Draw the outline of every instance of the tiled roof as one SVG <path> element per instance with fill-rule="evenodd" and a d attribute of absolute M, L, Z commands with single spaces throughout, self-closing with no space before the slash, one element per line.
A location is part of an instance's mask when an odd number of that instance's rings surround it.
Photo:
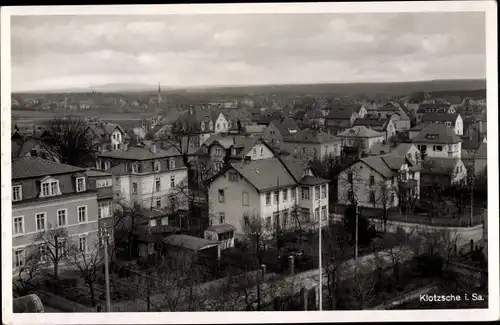
<path fill-rule="evenodd" d="M 389 103 L 386 103 L 377 109 L 380 111 L 388 111 L 399 112 L 401 107 L 399 104 L 400 103 L 391 102 L 387 102 Z"/>
<path fill-rule="evenodd" d="M 400 156 L 392 153 L 384 155 L 367 157 L 361 159 L 360 161 L 364 162 L 368 166 L 379 173 L 383 176 L 387 178 L 391 177 L 397 174 L 397 173 L 402 166 L 406 159 L 404 156 Z"/>
<path fill-rule="evenodd" d="M 232 163 L 231 166 L 240 173 L 243 177 L 260 191 L 270 190 L 277 188 L 277 182 L 279 177 L 279 186 L 292 186 L 296 184 L 295 180 L 291 176 L 278 158 L 269 158 L 267 159 L 263 159 L 246 162 Z"/>
<path fill-rule="evenodd" d="M 396 154 L 403 156 L 407 154 L 411 147 L 415 145 L 412 143 L 399 143 L 396 148 L 394 148 L 393 152 Z"/>
<path fill-rule="evenodd" d="M 349 104 L 347 105 L 343 104 L 337 103 L 332 105 L 332 109 L 328 112 L 327 118 L 330 119 L 350 119 L 353 113 L 359 111 L 361 104 Z"/>
<path fill-rule="evenodd" d="M 174 246 L 186 248 L 191 250 L 196 251 L 213 246 L 217 245 L 218 243 L 217 241 L 205 240 L 207 239 L 181 234 L 174 234 L 176 235 L 171 235 L 164 238 L 164 242 Z"/>
<path fill-rule="evenodd" d="M 283 123 L 278 120 L 274 120 L 270 122 L 270 126 L 272 124 L 280 133 L 281 135 L 285 137 L 290 135 L 290 133 Z"/>
<path fill-rule="evenodd" d="M 156 153 L 153 153 L 150 149 L 143 147 L 138 146 L 129 147 L 127 150 L 116 150 L 99 154 L 100 157 L 109 158 L 121 159 L 132 160 L 140 160 L 159 159 L 161 158 L 178 156 L 181 154 L 173 147 L 167 150 L 159 149 L 157 145 Z"/>
<path fill-rule="evenodd" d="M 429 112 L 422 115 L 422 122 L 432 122 L 436 121 L 443 122 L 450 122 L 455 123 L 459 115 L 459 114 L 438 113 Z"/>
<path fill-rule="evenodd" d="M 342 132 L 337 135 L 339 137 L 353 137 L 366 138 L 370 138 L 384 136 L 382 133 L 376 131 L 366 127 L 367 126 L 360 125 L 362 126 L 355 126 Z"/>
<path fill-rule="evenodd" d="M 476 133 L 471 136 L 462 136 L 462 150 L 464 150 L 477 149 L 482 143 L 484 139 L 484 135 L 480 135 Z"/>
<path fill-rule="evenodd" d="M 301 131 L 300 131 L 285 139 L 285 141 L 289 142 L 312 143 L 327 143 L 335 141 L 339 141 L 341 140 L 327 133 L 320 131 L 316 130 L 312 130 L 307 128 Z"/>
<path fill-rule="evenodd" d="M 264 132 L 265 126 L 263 125 L 245 125 L 244 128 L 245 132 L 250 134 L 253 133 L 262 133 Z"/>
<path fill-rule="evenodd" d="M 306 168 L 310 167 L 310 163 L 308 161 L 292 158 L 294 157 L 287 156 L 289 157 L 280 157 L 281 161 L 286 167 L 288 170 L 297 181 L 301 179 L 303 176 L 304 172 Z"/>
<path fill-rule="evenodd" d="M 354 125 L 355 126 L 363 125 L 366 126 L 371 127 L 384 128 L 388 122 L 389 121 L 388 119 L 368 118 L 359 118 L 355 120 Z"/>
<path fill-rule="evenodd" d="M 322 111 L 318 109 L 312 109 L 314 110 L 307 111 L 305 115 L 304 116 L 305 119 L 320 119 L 325 117 Z"/>
<path fill-rule="evenodd" d="M 426 143 L 430 143 L 453 144 L 462 142 L 462 139 L 456 135 L 453 129 L 443 124 L 432 123 L 419 132 L 417 136 L 413 138 L 413 142 Z"/>
<path fill-rule="evenodd" d="M 420 131 L 424 129 L 429 125 L 432 123 L 430 122 L 423 122 L 425 123 L 421 123 L 415 126 L 408 131 Z"/>
<path fill-rule="evenodd" d="M 16 158 L 12 160 L 12 179 L 16 179 L 37 177 L 44 176 L 61 174 L 81 172 L 87 171 L 83 168 L 59 163 L 43 159 L 31 157 L 24 157 L 22 158 Z"/>
<path fill-rule="evenodd" d="M 300 184 L 304 185 L 313 186 L 327 183 L 330 181 L 328 180 L 317 177 L 306 175 L 300 180 Z"/>
<path fill-rule="evenodd" d="M 391 152 L 396 148 L 391 147 L 389 144 L 385 143 L 374 143 L 370 148 L 368 154 L 373 155 L 377 155 L 386 154 Z"/>
<path fill-rule="evenodd" d="M 105 177 L 112 176 L 112 174 L 108 172 L 101 171 L 96 169 L 87 169 L 86 174 L 89 177 Z"/>
<path fill-rule="evenodd" d="M 293 112 L 292 117 L 294 119 L 303 119 L 305 114 L 306 114 L 306 111 L 301 109 L 300 109 Z"/>
<path fill-rule="evenodd" d="M 283 125 L 289 130 L 295 130 L 299 131 L 300 129 L 298 125 L 297 124 L 294 119 L 290 118 L 285 118 L 283 122 Z"/>

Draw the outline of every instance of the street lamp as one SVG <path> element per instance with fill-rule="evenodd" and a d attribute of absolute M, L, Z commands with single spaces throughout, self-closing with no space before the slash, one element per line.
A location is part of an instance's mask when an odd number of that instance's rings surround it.
<path fill-rule="evenodd" d="M 110 234 L 109 233 L 107 228 L 101 228 L 103 229 L 99 230 L 99 235 L 102 239 L 104 244 L 104 256 L 105 272 L 105 276 L 106 298 L 106 311 L 111 313 L 110 285 L 109 276 L 108 254 L 108 239 Z"/>

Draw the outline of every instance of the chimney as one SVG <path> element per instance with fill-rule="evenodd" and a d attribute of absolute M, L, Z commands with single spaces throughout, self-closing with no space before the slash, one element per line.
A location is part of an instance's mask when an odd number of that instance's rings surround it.
<path fill-rule="evenodd" d="M 156 153 L 157 152 L 156 147 L 156 143 L 153 143 L 151 146 L 151 151 L 152 153 Z"/>

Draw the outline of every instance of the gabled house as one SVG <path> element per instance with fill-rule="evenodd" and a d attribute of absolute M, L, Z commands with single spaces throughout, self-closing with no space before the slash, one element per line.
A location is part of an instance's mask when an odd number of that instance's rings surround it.
<path fill-rule="evenodd" d="M 61 239 L 60 246 L 61 250 L 68 249 L 72 244 L 84 251 L 89 251 L 97 239 L 98 224 L 97 213 L 97 194 L 96 190 L 89 181 L 85 169 L 38 158 L 30 157 L 12 159 L 12 253 L 13 271 L 16 272 L 26 261 L 32 253 L 41 254 L 42 267 L 48 261 L 46 248 L 32 245 L 39 234 L 51 229 L 64 228 L 75 242 L 67 242 L 66 239 Z"/>
<path fill-rule="evenodd" d="M 385 155 L 391 153 L 399 156 L 406 157 L 411 161 L 414 166 L 418 166 L 421 162 L 421 154 L 417 147 L 412 143 L 400 143 L 394 146 L 390 144 L 384 143 L 377 143 L 373 145 L 368 153 L 369 156 L 374 156 Z"/>
<path fill-rule="evenodd" d="M 439 113 L 454 114 L 456 113 L 456 109 L 449 104 L 441 103 L 427 103 L 425 104 L 420 104 L 419 108 L 417 109 L 416 116 L 416 120 L 417 124 L 421 123 L 422 119 L 422 116 L 426 113 Z"/>
<path fill-rule="evenodd" d="M 421 119 L 422 123 L 432 123 L 443 124 L 449 127 L 453 128 L 453 129 L 458 136 L 463 135 L 463 122 L 462 118 L 459 114 L 437 113 L 424 113 Z"/>
<path fill-rule="evenodd" d="M 272 120 L 269 124 L 265 129 L 263 134 L 263 138 L 267 141 L 272 144 L 281 144 L 285 138 L 289 137 L 298 132 L 299 128 L 293 119 L 287 118 L 282 121 L 278 120 Z"/>
<path fill-rule="evenodd" d="M 335 134 L 343 131 L 349 128 L 353 125 L 356 118 L 363 118 L 367 115 L 367 110 L 365 106 L 361 104 L 357 104 L 347 105 L 338 104 L 333 106 L 326 117 L 326 127 L 330 132 Z"/>
<path fill-rule="evenodd" d="M 462 139 L 456 134 L 452 128 L 442 124 L 430 123 L 417 134 L 412 140 L 412 141 L 422 153 L 422 155 L 430 157 L 453 158 L 461 158 L 461 150 Z"/>
<path fill-rule="evenodd" d="M 296 158 L 307 160 L 319 160 L 321 161 L 329 157 L 340 157 L 341 153 L 341 139 L 319 130 L 307 128 L 284 139 L 281 145 L 281 148 L 292 156 Z"/>
<path fill-rule="evenodd" d="M 12 158 L 33 157 L 38 157 L 43 159 L 50 160 L 55 162 L 59 162 L 58 158 L 53 154 L 50 151 L 43 143 L 41 140 L 34 139 L 27 137 L 22 140 L 11 140 L 11 154 Z"/>
<path fill-rule="evenodd" d="M 368 118 L 360 118 L 356 119 L 353 126 L 364 126 L 385 134 L 385 141 L 387 141 L 396 134 L 396 130 L 393 121 L 389 118 L 384 118 L 370 117 Z"/>
<path fill-rule="evenodd" d="M 99 151 L 104 152 L 104 151 L 119 150 L 123 148 L 123 146 L 126 142 L 127 134 L 123 128 L 119 125 L 115 123 L 107 122 L 101 122 L 99 123 L 91 124 L 89 128 L 93 135 L 93 139 Z"/>
<path fill-rule="evenodd" d="M 487 163 L 487 145 L 486 136 L 476 134 L 472 136 L 462 136 L 462 151 L 461 158 L 464 164 L 469 168 L 474 167 L 475 173 L 478 174 L 484 169 Z"/>
<path fill-rule="evenodd" d="M 412 163 L 407 157 L 392 153 L 383 155 L 371 156 L 359 159 L 341 171 L 338 177 L 338 202 L 343 205 L 350 204 L 354 202 L 361 206 L 389 210 L 389 209 L 398 207 L 405 202 L 401 198 L 410 197 L 419 197 L 420 193 L 420 168 Z"/>
<path fill-rule="evenodd" d="M 233 161 L 240 161 L 244 159 L 254 160 L 271 158 L 275 156 L 273 149 L 269 146 L 267 142 L 261 139 L 256 137 L 221 135 L 213 135 L 202 144 L 198 150 L 194 154 L 199 160 L 204 162 L 207 166 L 209 165 L 213 167 L 208 172 L 216 173 L 222 169 L 224 164 Z"/>
<path fill-rule="evenodd" d="M 383 143 L 385 140 L 385 134 L 379 132 L 369 128 L 365 126 L 355 126 L 338 134 L 337 137 L 342 138 L 342 145 L 345 151 L 346 147 L 357 148 L 364 153 L 368 152 L 372 146 L 376 143 Z"/>
<path fill-rule="evenodd" d="M 437 183 L 445 186 L 458 183 L 465 180 L 467 176 L 467 169 L 460 157 L 454 158 L 435 157 L 427 156 L 423 161 L 421 174 L 423 187 L 428 184 Z"/>
<path fill-rule="evenodd" d="M 228 224 L 234 227 L 236 236 L 242 236 L 245 225 L 254 217 L 260 218 L 268 232 L 267 236 L 272 236 L 279 224 L 280 229 L 295 228 L 299 227 L 303 229 L 312 226 L 319 221 L 320 216 L 324 221 L 322 225 L 326 225 L 328 217 L 328 180 L 321 179 L 315 170 L 308 162 L 276 157 L 251 161 L 246 160 L 229 164 L 211 179 L 209 187 L 210 214 L 212 225 Z"/>
<path fill-rule="evenodd" d="M 325 115 L 322 110 L 318 109 L 314 109 L 310 110 L 305 113 L 303 118 L 304 122 L 307 121 L 307 122 L 310 126 L 319 127 L 323 127 L 325 124 Z"/>

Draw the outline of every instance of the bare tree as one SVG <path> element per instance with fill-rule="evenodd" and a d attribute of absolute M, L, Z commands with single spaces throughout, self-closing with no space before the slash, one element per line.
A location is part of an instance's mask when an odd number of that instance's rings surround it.
<path fill-rule="evenodd" d="M 351 289 L 354 297 L 358 303 L 358 309 L 363 310 L 369 302 L 369 296 L 373 293 L 375 285 L 375 280 L 373 274 L 373 269 L 370 265 L 358 264 L 356 270 L 356 274 L 348 280 Z"/>
<path fill-rule="evenodd" d="M 93 160 L 93 156 L 97 151 L 97 143 L 95 137 L 86 120 L 82 118 L 69 116 L 61 118 L 58 117 L 50 121 L 47 130 L 50 135 L 47 139 L 43 139 L 43 144 L 44 148 L 52 157 L 64 164 L 76 166 L 81 166 Z"/>
<path fill-rule="evenodd" d="M 53 276 L 54 280 L 58 280 L 59 267 L 62 262 L 67 260 L 69 251 L 68 248 L 69 238 L 67 229 L 63 228 L 53 228 L 37 233 L 34 240 L 33 253 L 37 255 L 41 263 L 47 263 L 53 265 Z"/>
<path fill-rule="evenodd" d="M 20 297 L 28 294 L 36 287 L 36 283 L 34 280 L 38 277 L 43 274 L 42 269 L 43 266 L 40 260 L 39 250 L 35 250 L 29 254 L 24 263 L 18 270 L 17 278 L 13 279 L 13 286 L 14 296 Z"/>
<path fill-rule="evenodd" d="M 103 256 L 100 250 L 100 246 L 98 242 L 96 242 L 87 247 L 82 248 L 76 243 L 72 244 L 69 249 L 68 258 L 71 264 L 80 274 L 82 279 L 89 289 L 90 299 L 92 306 L 96 306 L 95 288 L 95 284 L 100 274 L 101 264 L 103 260 Z"/>
<path fill-rule="evenodd" d="M 182 157 L 183 163 L 190 171 L 191 167 L 191 161 L 189 157 L 189 150 L 194 147 L 198 145 L 197 143 L 199 140 L 200 132 L 195 124 L 185 121 L 179 121 L 181 120 L 175 122 L 169 132 L 165 132 L 165 133 L 161 135 L 160 139 L 163 143 L 166 149 L 171 148 L 175 149 Z"/>
<path fill-rule="evenodd" d="M 389 209 L 394 206 L 394 199 L 397 194 L 396 187 L 391 184 L 391 180 L 383 178 L 377 182 L 373 184 L 369 184 L 366 190 L 374 207 L 374 208 L 381 207 L 383 214 L 383 229 L 385 233 L 387 226 L 387 222 L 389 215 Z"/>

